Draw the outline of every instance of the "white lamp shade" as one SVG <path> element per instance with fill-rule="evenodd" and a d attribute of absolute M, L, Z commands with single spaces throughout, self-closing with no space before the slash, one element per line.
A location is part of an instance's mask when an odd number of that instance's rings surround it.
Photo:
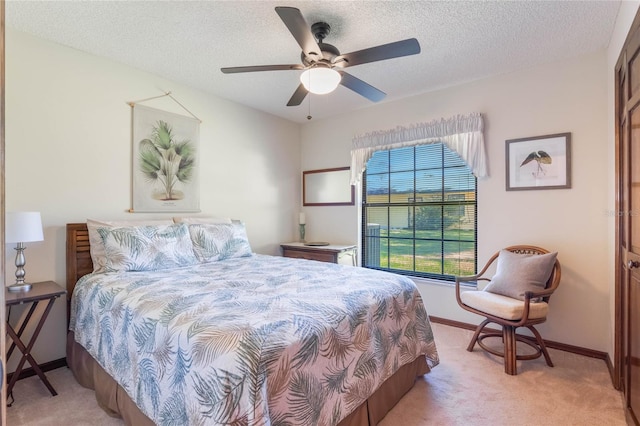
<path fill-rule="evenodd" d="M 308 91 L 315 94 L 326 94 L 331 92 L 337 88 L 341 80 L 341 75 L 335 70 L 328 68 L 318 67 L 320 68 L 312 68 L 303 72 L 300 77 L 301 82 Z"/>
<path fill-rule="evenodd" d="M 41 220 L 41 216 L 39 212 L 7 212 L 5 215 L 5 243 L 21 243 L 28 242 L 43 241 L 43 229 Z"/>

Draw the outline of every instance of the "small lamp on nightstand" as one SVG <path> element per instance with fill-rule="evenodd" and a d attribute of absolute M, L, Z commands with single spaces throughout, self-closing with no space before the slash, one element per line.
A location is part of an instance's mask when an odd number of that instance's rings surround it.
<path fill-rule="evenodd" d="M 15 274 L 16 278 L 16 283 L 8 287 L 8 290 L 12 292 L 27 291 L 31 290 L 31 284 L 25 282 L 25 272 L 24 268 L 26 261 L 24 253 L 25 247 L 24 242 L 30 242 L 43 241 L 43 230 L 40 213 L 38 212 L 7 212 L 5 216 L 5 241 L 7 244 L 12 243 L 18 243 L 15 249 L 17 253 L 15 263 L 17 269 Z"/>

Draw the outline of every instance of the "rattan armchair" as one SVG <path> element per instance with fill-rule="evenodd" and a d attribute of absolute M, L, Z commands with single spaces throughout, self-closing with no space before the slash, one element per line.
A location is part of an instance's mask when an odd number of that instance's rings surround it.
<path fill-rule="evenodd" d="M 463 309 L 482 316 L 486 318 L 476 329 L 467 349 L 472 352 L 476 342 L 480 347 L 490 353 L 504 358 L 504 365 L 505 373 L 512 375 L 517 375 L 517 360 L 530 360 L 544 355 L 547 365 L 553 368 L 553 364 L 541 335 L 534 326 L 546 321 L 550 296 L 559 286 L 561 275 L 560 262 L 556 259 L 549 277 L 543 289 L 524 292 L 524 301 L 505 296 L 491 293 L 482 289 L 461 291 L 461 283 L 469 282 L 492 281 L 489 277 L 484 276 L 494 262 L 499 256 L 500 252 L 496 252 L 489 260 L 480 272 L 473 276 L 461 276 L 455 278 L 457 302 Z M 539 247 L 527 245 L 517 245 L 503 249 L 516 254 L 525 254 L 536 255 L 549 254 L 548 250 Z M 502 352 L 486 345 L 482 341 L 488 337 L 501 337 L 505 347 Z M 535 353 L 518 355 L 516 349 L 517 342 L 521 342 L 533 348 Z M 527 327 L 533 334 L 536 339 L 516 334 L 516 330 L 520 327 Z M 484 330 L 491 322 L 502 327 L 502 331 Z"/>

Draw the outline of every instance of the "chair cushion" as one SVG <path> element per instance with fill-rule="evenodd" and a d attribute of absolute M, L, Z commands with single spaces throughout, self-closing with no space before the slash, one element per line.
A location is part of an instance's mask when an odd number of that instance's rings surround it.
<path fill-rule="evenodd" d="M 496 273 L 484 290 L 489 292 L 523 300 L 526 291 L 540 291 L 545 289 L 546 283 L 552 272 L 557 256 L 557 252 L 539 255 L 533 254 L 521 254 L 513 253 L 507 250 L 501 250 L 498 257 Z"/>
<path fill-rule="evenodd" d="M 485 291 L 479 291 L 470 290 L 461 292 L 460 296 L 463 303 L 478 310 L 492 315 L 501 318 L 509 320 L 519 320 L 522 318 L 525 305 L 523 301 L 505 296 Z M 535 303 L 530 303 L 529 319 L 545 318 L 548 311 L 548 304 L 545 302 L 537 302 Z"/>

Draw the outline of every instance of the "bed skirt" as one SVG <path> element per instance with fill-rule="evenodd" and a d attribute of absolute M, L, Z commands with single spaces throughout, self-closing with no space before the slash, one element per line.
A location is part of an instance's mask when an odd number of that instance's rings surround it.
<path fill-rule="evenodd" d="M 96 399 L 100 407 L 110 416 L 122 418 L 126 425 L 145 426 L 155 425 L 147 416 L 143 414 L 120 385 L 119 386 L 79 343 L 75 342 L 73 332 L 67 332 L 67 363 L 79 384 L 95 391 Z M 413 362 L 402 367 L 392 376 L 366 401 L 340 422 L 337 426 L 370 426 L 377 425 L 382 419 L 413 386 L 416 378 L 430 372 L 425 357 L 421 356 Z"/>

